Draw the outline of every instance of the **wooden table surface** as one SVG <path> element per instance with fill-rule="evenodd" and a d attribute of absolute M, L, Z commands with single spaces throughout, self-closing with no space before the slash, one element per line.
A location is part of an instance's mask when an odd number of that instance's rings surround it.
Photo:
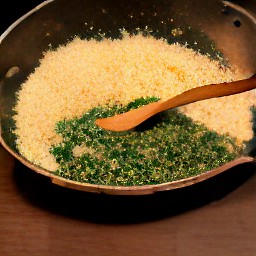
<path fill-rule="evenodd" d="M 113 196 L 101 194 L 93 194 L 75 191 L 54 185 L 45 177 L 35 173 L 18 162 L 6 151 L 0 146 L 0 256 L 15 255 L 119 255 L 163 255 L 179 256 L 185 255 L 256 256 L 256 179 L 255 166 L 248 164 L 235 168 L 205 182 L 182 189 L 146 196 Z"/>
<path fill-rule="evenodd" d="M 207 181 L 182 189 L 146 196 L 113 196 L 101 194 L 93 194 L 66 189 L 52 184 L 48 179 L 35 173 L 18 162 L 6 151 L 0 145 L 0 256 L 5 256 L 68 255 L 105 256 L 109 255 L 132 256 L 138 255 L 161 256 L 169 255 L 174 256 L 207 256 L 215 255 L 222 256 L 256 256 L 256 167 L 251 164 L 247 164 L 233 169 Z M 31 1 L 27 0 L 8 4 L 1 15 L 0 29 L 4 29 L 20 16 L 42 1 L 35 0 Z"/>

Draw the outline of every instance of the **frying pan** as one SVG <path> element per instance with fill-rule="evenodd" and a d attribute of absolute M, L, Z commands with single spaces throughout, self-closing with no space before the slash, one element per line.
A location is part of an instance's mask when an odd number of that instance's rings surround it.
<path fill-rule="evenodd" d="M 83 38 L 90 38 L 97 34 L 99 30 L 105 33 L 106 37 L 116 38 L 120 37 L 120 29 L 124 28 L 129 32 L 134 32 L 138 27 L 142 30 L 150 28 L 153 36 L 166 38 L 170 43 L 180 42 L 203 53 L 209 53 L 213 59 L 219 54 L 223 54 L 232 65 L 236 65 L 249 76 L 256 72 L 256 1 L 225 1 L 211 0 L 207 1 L 199 0 L 121 0 L 49 0 L 42 3 L 12 24 L 0 37 L 0 100 L 1 104 L 0 115 L 0 142 L 4 148 L 25 165 L 34 171 L 50 178 L 53 183 L 73 189 L 91 192 L 100 192 L 118 195 L 132 195 L 151 194 L 155 192 L 176 189 L 198 183 L 217 175 L 237 165 L 254 161 L 255 148 L 251 148 L 247 154 L 217 168 L 193 177 L 171 182 L 155 185 L 133 186 L 129 187 L 96 185 L 72 181 L 56 176 L 52 173 L 30 162 L 19 153 L 15 145 L 15 137 L 12 131 L 15 124 L 12 119 L 15 102 L 15 96 L 21 85 L 39 64 L 39 60 L 43 57 L 43 52 L 50 48 L 55 48 L 78 35 Z M 171 31 L 178 27 L 183 33 L 176 37 L 171 36 Z"/>

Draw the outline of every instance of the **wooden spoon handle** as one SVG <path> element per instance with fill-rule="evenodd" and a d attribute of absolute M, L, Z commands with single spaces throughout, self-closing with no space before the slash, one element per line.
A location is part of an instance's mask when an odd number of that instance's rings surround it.
<path fill-rule="evenodd" d="M 203 100 L 213 98 L 227 96 L 240 93 L 251 90 L 256 88 L 256 73 L 253 76 L 247 79 L 232 82 L 228 83 L 212 84 L 194 88 L 186 91 L 172 98 L 165 101 L 160 105 L 158 111 L 160 112 L 172 108 Z"/>
<path fill-rule="evenodd" d="M 168 109 L 173 108 L 187 104 L 202 100 L 219 97 L 231 95 L 251 90 L 256 88 L 256 75 L 254 75 L 247 79 L 243 80 L 225 83 L 207 85 L 188 90 L 174 97 L 163 102 L 159 101 L 141 107 L 121 114 L 106 118 L 101 119 L 97 119 L 95 123 L 99 126 L 105 129 L 115 131 L 121 131 L 128 130 L 136 126 L 152 116 L 158 113 Z"/>

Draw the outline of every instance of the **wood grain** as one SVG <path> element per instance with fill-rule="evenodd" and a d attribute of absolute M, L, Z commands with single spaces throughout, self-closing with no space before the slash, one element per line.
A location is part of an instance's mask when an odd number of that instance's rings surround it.
<path fill-rule="evenodd" d="M 187 187 L 171 191 L 167 191 L 145 196 L 119 196 L 90 193 L 68 189 L 52 184 L 49 179 L 32 171 L 17 161 L 4 149 L 0 146 L 0 256 L 18 255 L 100 255 L 171 255 L 175 256 L 188 255 L 223 255 L 256 256 L 256 177 L 253 164 L 248 163 L 230 170 L 206 181 Z"/>

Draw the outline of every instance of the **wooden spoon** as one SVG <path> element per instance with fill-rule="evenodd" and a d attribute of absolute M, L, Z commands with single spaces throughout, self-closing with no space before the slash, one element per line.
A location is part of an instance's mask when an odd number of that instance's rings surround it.
<path fill-rule="evenodd" d="M 97 119 L 95 123 L 102 128 L 107 130 L 116 131 L 123 131 L 131 129 L 135 127 L 152 116 L 158 113 L 166 110 L 184 105 L 198 101 L 212 98 L 219 97 L 227 96 L 240 93 L 251 90 L 256 88 L 256 73 L 252 77 L 242 80 L 231 82 L 216 84 L 207 85 L 191 89 L 184 92 L 174 97 L 162 102 L 160 101 L 149 104 L 127 112 L 110 117 L 101 119 Z"/>

